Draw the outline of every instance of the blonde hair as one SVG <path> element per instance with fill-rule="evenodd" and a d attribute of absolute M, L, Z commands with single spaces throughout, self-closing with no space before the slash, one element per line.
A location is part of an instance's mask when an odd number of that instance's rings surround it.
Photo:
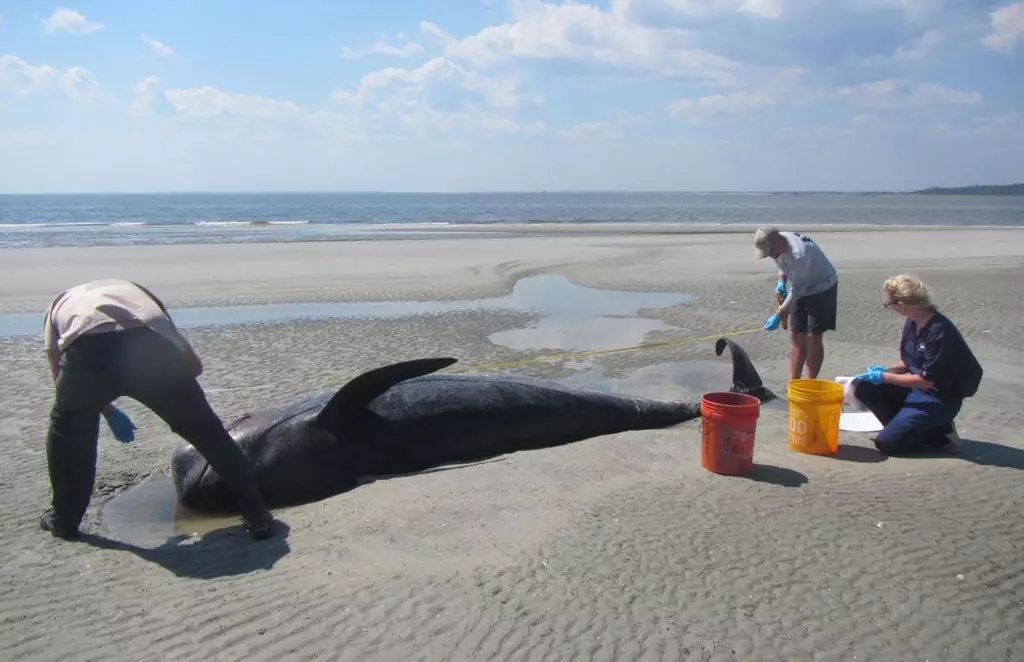
<path fill-rule="evenodd" d="M 936 307 L 932 302 L 927 287 L 919 278 L 907 273 L 903 273 L 889 278 L 883 283 L 883 290 L 891 297 L 901 303 L 935 311 Z"/>

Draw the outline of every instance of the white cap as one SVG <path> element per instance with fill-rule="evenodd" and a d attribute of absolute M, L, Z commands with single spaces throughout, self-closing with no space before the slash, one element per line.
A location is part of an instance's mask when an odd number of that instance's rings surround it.
<path fill-rule="evenodd" d="M 780 236 L 780 232 L 775 226 L 762 226 L 754 233 L 754 242 L 756 250 L 756 258 L 761 259 L 769 257 L 772 240 Z"/>

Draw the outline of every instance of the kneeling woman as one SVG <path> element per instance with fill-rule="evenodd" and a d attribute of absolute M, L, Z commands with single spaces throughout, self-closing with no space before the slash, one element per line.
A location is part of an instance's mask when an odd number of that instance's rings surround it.
<path fill-rule="evenodd" d="M 887 455 L 938 450 L 957 450 L 963 447 L 954 424 L 964 399 L 976 394 L 983 370 L 956 326 L 931 303 L 925 284 L 908 273 L 888 278 L 883 285 L 884 305 L 905 318 L 900 347 L 900 362 L 888 368 L 872 365 L 865 373 L 855 376 L 854 395 L 878 417 L 884 428 L 875 439 L 877 450 Z"/>

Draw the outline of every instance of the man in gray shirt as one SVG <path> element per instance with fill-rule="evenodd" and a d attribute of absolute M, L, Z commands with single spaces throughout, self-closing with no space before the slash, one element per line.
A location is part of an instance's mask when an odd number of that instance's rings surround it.
<path fill-rule="evenodd" d="M 192 444 L 234 491 L 243 516 L 243 523 L 254 539 L 263 539 L 271 535 L 272 516 L 260 494 L 249 462 L 211 408 L 197 380 L 204 369 L 197 355 L 176 327 L 162 302 L 150 291 L 132 281 L 105 278 L 72 287 L 55 297 L 46 311 L 43 329 L 44 347 L 55 384 L 46 448 L 53 506 L 42 516 L 41 527 L 59 538 L 75 538 L 91 497 L 95 479 L 99 417 L 103 413 L 119 441 L 132 441 L 132 422 L 111 403 L 120 396 L 132 397 L 155 412 L 175 432 Z"/>
<path fill-rule="evenodd" d="M 836 329 L 838 282 L 836 269 L 817 244 L 808 237 L 796 232 L 782 232 L 772 226 L 763 226 L 756 231 L 754 240 L 758 259 L 771 257 L 780 271 L 776 291 L 786 298 L 763 327 L 767 330 L 778 329 L 783 315 L 789 315 L 792 344 L 791 349 L 791 379 L 799 379 L 806 368 L 806 378 L 817 378 L 824 360 L 823 334 L 827 331 Z M 786 295 L 787 282 L 790 287 Z"/>

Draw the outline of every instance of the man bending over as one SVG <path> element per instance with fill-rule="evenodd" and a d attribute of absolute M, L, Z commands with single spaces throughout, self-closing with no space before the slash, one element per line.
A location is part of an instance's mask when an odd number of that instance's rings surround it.
<path fill-rule="evenodd" d="M 207 401 L 197 379 L 203 371 L 202 363 L 185 337 L 179 331 L 161 301 L 147 289 L 129 280 L 101 279 L 72 287 L 55 297 L 46 312 L 43 329 L 44 347 L 55 384 L 46 448 L 53 506 L 42 516 L 41 527 L 59 538 L 75 538 L 92 494 L 96 470 L 99 419 L 102 413 L 119 441 L 133 441 L 133 423 L 112 402 L 120 396 L 131 397 L 152 410 L 176 433 L 192 444 L 233 489 L 243 515 L 243 524 L 255 540 L 269 538 L 273 519 L 257 487 L 251 463 L 234 442 Z"/>

